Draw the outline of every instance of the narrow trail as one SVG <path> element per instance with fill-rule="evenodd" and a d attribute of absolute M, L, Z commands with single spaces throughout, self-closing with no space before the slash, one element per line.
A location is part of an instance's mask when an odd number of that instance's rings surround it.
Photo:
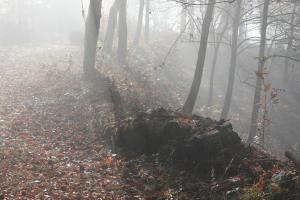
<path fill-rule="evenodd" d="M 51 48 L 55 50 L 45 49 L 12 49 L 2 52 L 1 66 L 0 111 L 0 199 L 124 199 L 139 195 L 134 192 L 134 187 L 123 183 L 126 179 L 124 175 L 123 164 L 107 151 L 103 141 L 95 131 L 99 130 L 100 122 L 93 121 L 97 116 L 103 114 L 108 121 L 113 117 L 109 115 L 111 107 L 109 96 L 105 87 L 94 90 L 87 90 L 80 78 L 79 73 L 75 71 L 76 63 L 72 63 L 72 72 L 68 71 L 68 57 L 64 53 L 67 49 L 59 47 Z M 76 54 L 71 48 L 66 51 Z"/>
<path fill-rule="evenodd" d="M 210 185 L 191 175 L 176 171 L 160 164 L 155 157 L 139 157 L 131 158 L 113 154 L 108 149 L 105 133 L 108 126 L 112 125 L 120 120 L 115 117 L 124 114 L 120 108 L 124 107 L 121 97 L 117 90 L 120 89 L 114 82 L 100 75 L 94 82 L 82 82 L 80 68 L 80 53 L 78 49 L 70 47 L 51 46 L 49 47 L 18 47 L 0 50 L 0 68 L 1 72 L 0 79 L 0 200 L 35 199 L 90 199 L 126 199 L 130 200 L 141 199 L 205 199 L 210 191 Z"/>

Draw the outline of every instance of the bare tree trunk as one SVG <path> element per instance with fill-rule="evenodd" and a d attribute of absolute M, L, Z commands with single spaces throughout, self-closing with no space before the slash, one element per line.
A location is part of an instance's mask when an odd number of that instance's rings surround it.
<path fill-rule="evenodd" d="M 117 23 L 118 10 L 119 2 L 118 0 L 115 0 L 110 10 L 109 14 L 108 25 L 106 31 L 104 42 L 103 51 L 109 54 L 112 52 L 113 42 L 115 32 L 115 28 Z"/>
<path fill-rule="evenodd" d="M 190 32 L 189 33 L 191 41 L 194 37 L 195 33 L 195 20 L 194 18 L 195 14 L 194 7 L 193 5 L 189 5 L 190 7 L 188 9 L 189 20 L 190 22 L 189 27 L 190 31 L 189 29 Z M 189 4 L 192 4 L 193 2 L 193 0 L 189 0 Z"/>
<path fill-rule="evenodd" d="M 190 27 L 190 37 L 192 37 L 191 39 L 194 37 L 195 33 L 195 22 L 194 17 L 195 13 L 194 10 L 194 6 L 192 5 L 190 5 L 189 11 Z M 191 1 L 188 3 L 193 3 L 193 0 L 189 0 Z"/>
<path fill-rule="evenodd" d="M 182 2 L 182 6 L 181 21 L 180 28 L 181 32 L 184 32 L 186 28 L 187 18 L 187 4 L 186 6 L 187 0 L 183 0 Z"/>
<path fill-rule="evenodd" d="M 210 76 L 209 91 L 208 103 L 207 104 L 209 107 L 212 106 L 213 102 L 214 84 L 215 70 L 216 72 L 216 66 L 218 59 L 219 51 L 221 44 L 223 38 L 226 30 L 227 30 L 228 26 L 228 14 L 226 13 L 224 13 L 224 23 L 223 20 L 221 21 L 222 25 L 222 29 L 221 29 L 220 33 L 218 33 L 217 37 L 216 46 L 214 47 L 213 60 Z"/>
<path fill-rule="evenodd" d="M 84 77 L 88 77 L 94 73 L 95 69 L 95 65 L 96 51 L 97 43 L 99 32 L 100 25 L 101 11 L 102 0 L 90 0 L 89 10 L 88 15 L 85 26 L 85 30 L 84 51 L 83 67 Z"/>
<path fill-rule="evenodd" d="M 188 113 L 192 113 L 198 95 L 203 73 L 204 66 L 206 54 L 207 46 L 209 31 L 211 23 L 213 16 L 214 7 L 216 2 L 216 0 L 209 0 L 209 1 L 203 22 L 202 27 L 202 32 L 200 41 L 200 45 L 198 54 L 198 58 L 195 72 L 192 85 L 187 99 L 183 107 L 183 112 Z"/>
<path fill-rule="evenodd" d="M 149 26 L 149 22 L 150 18 L 149 20 L 150 10 L 150 0 L 146 0 L 145 11 L 145 40 L 148 44 L 149 40 L 149 28 L 150 30 Z"/>
<path fill-rule="evenodd" d="M 143 21 L 144 3 L 145 5 L 144 0 L 140 0 L 139 12 L 138 19 L 137 27 L 135 37 L 133 43 L 133 45 L 138 45 L 139 43 L 140 38 L 142 29 Z"/>
<path fill-rule="evenodd" d="M 260 106 L 261 92 L 263 82 L 262 78 L 264 77 L 262 75 L 263 73 L 265 61 L 265 52 L 266 40 L 266 36 L 268 21 L 268 16 L 269 4 L 270 0 L 264 0 L 263 14 L 262 18 L 261 27 L 261 35 L 259 53 L 259 59 L 257 75 L 256 80 L 256 86 L 253 104 L 253 107 L 251 119 L 251 123 L 249 135 L 247 141 L 248 144 L 251 144 L 253 141 L 257 131 L 257 123 Z"/>
<path fill-rule="evenodd" d="M 298 3 L 294 2 L 293 1 L 293 6 L 291 18 L 290 25 L 290 29 L 288 38 L 288 42 L 286 52 L 285 64 L 284 73 L 284 79 L 287 80 L 288 80 L 289 72 L 289 66 L 290 64 L 289 59 L 288 57 L 290 56 L 292 49 L 294 37 L 294 26 L 296 10 L 297 6 L 295 5 Z"/>
<path fill-rule="evenodd" d="M 221 115 L 221 119 L 226 119 L 228 115 L 230 108 L 233 91 L 234 85 L 236 67 L 237 59 L 237 52 L 238 48 L 237 43 L 238 45 L 239 27 L 241 14 L 241 10 L 242 0 L 238 0 L 236 5 L 235 14 L 233 21 L 232 34 L 231 53 L 230 66 L 228 83 L 224 104 L 223 109 Z"/>
<path fill-rule="evenodd" d="M 127 63 L 127 0 L 120 0 L 119 3 L 119 19 L 118 17 L 119 22 L 118 41 L 118 53 L 117 51 L 118 63 L 121 65 L 126 65 Z"/>

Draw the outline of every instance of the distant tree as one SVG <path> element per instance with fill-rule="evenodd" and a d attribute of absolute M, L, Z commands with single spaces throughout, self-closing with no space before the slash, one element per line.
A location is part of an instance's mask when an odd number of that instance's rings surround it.
<path fill-rule="evenodd" d="M 256 78 L 256 85 L 253 104 L 252 110 L 251 123 L 249 135 L 247 141 L 248 144 L 251 144 L 253 142 L 255 135 L 256 137 L 257 129 L 258 125 L 257 124 L 260 106 L 261 94 L 262 87 L 263 83 L 264 73 L 265 70 L 264 67 L 266 59 L 265 55 L 266 39 L 266 35 L 268 23 L 268 16 L 269 6 L 270 0 L 264 0 L 264 4 L 262 13 L 261 26 L 260 35 L 261 33 L 260 39 L 260 43 L 258 61 L 258 69 L 256 73 L 257 77 Z"/>
<path fill-rule="evenodd" d="M 182 0 L 182 8 L 181 17 L 181 21 L 180 28 L 181 32 L 184 32 L 186 27 L 187 19 L 187 0 Z"/>
<path fill-rule="evenodd" d="M 149 31 L 150 27 L 149 28 L 150 24 L 150 0 L 146 0 L 145 11 L 145 40 L 148 44 L 149 40 L 149 35 L 150 29 Z"/>
<path fill-rule="evenodd" d="M 100 25 L 101 11 L 102 0 L 90 0 L 88 15 L 85 26 L 85 30 L 84 49 L 83 68 L 84 76 L 88 77 L 94 73 L 95 69 L 95 63 L 96 51 L 97 43 L 99 32 Z"/>
<path fill-rule="evenodd" d="M 104 42 L 103 51 L 109 54 L 112 52 L 113 42 L 115 32 L 115 28 L 117 23 L 118 12 L 119 6 L 119 0 L 115 0 L 111 8 L 110 9 L 109 15 L 108 24 L 106 31 Z"/>
<path fill-rule="evenodd" d="M 286 57 L 284 61 L 285 66 L 284 64 L 285 69 L 284 76 L 285 80 L 288 80 L 288 74 L 290 65 L 290 61 L 288 57 L 291 56 L 291 53 L 293 50 L 294 37 L 295 33 L 294 34 L 295 27 L 296 11 L 298 4 L 296 1 L 292 1 L 292 10 L 290 22 L 289 24 L 290 28 L 287 39 L 288 39 L 286 51 Z"/>
<path fill-rule="evenodd" d="M 193 39 L 195 32 L 195 21 L 194 17 L 195 13 L 194 6 L 190 4 L 194 3 L 193 2 L 193 0 L 191 0 L 189 1 L 190 5 L 188 6 L 190 6 L 188 10 L 189 11 L 188 15 L 189 13 L 190 25 L 190 39 Z"/>
<path fill-rule="evenodd" d="M 127 0 L 120 0 L 119 3 L 119 16 L 118 21 L 119 21 L 118 40 L 118 50 L 117 55 L 118 63 L 121 65 L 126 65 L 127 63 Z"/>
<path fill-rule="evenodd" d="M 224 104 L 221 115 L 221 119 L 226 119 L 230 110 L 231 101 L 233 92 L 235 76 L 236 67 L 237 61 L 238 41 L 239 33 L 239 29 L 242 5 L 242 0 L 237 0 L 236 3 L 235 15 L 233 19 L 232 33 L 231 46 L 231 51 L 230 66 L 228 82 L 225 98 Z"/>
<path fill-rule="evenodd" d="M 213 102 L 214 86 L 214 81 L 217 64 L 218 59 L 219 55 L 219 50 L 221 46 L 225 33 L 228 28 L 228 24 L 229 18 L 226 8 L 226 11 L 223 11 L 223 12 L 221 16 L 220 23 L 218 27 L 215 31 L 214 42 L 214 47 L 212 63 L 210 76 L 209 83 L 209 89 L 208 102 L 207 104 L 209 107 L 212 106 Z"/>
<path fill-rule="evenodd" d="M 200 45 L 198 55 L 196 68 L 191 88 L 186 101 L 183 107 L 183 112 L 187 113 L 191 113 L 192 112 L 196 102 L 199 91 L 200 85 L 201 83 L 204 66 L 206 55 L 209 31 L 211 23 L 213 17 L 213 13 L 216 1 L 217 0 L 209 0 L 208 3 L 207 9 L 205 15 L 202 26 L 202 31 L 200 41 Z"/>
<path fill-rule="evenodd" d="M 139 43 L 140 38 L 142 29 L 143 21 L 143 16 L 145 3 L 144 0 L 140 0 L 139 11 L 137 26 L 135 36 L 133 43 L 133 45 L 138 45 Z"/>

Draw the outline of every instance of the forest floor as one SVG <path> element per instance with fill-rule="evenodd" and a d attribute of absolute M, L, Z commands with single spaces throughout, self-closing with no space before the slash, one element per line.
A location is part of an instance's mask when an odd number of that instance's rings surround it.
<path fill-rule="evenodd" d="M 78 49 L 67 47 L 50 46 L 41 48 L 36 47 L 3 49 L 0 53 L 1 66 L 0 90 L 0 199 L 131 199 L 228 199 L 229 194 L 237 194 L 240 189 L 236 183 L 241 181 L 241 176 L 231 177 L 226 180 L 232 186 L 223 188 L 224 179 L 221 183 L 211 179 L 202 179 L 187 172 L 166 167 L 157 160 L 155 156 L 142 156 L 131 158 L 114 154 L 108 149 L 102 133 L 106 131 L 106 125 L 114 125 L 117 111 L 113 101 L 116 101 L 112 87 L 114 82 L 100 77 L 96 86 L 82 81 L 79 72 L 80 62 Z M 147 109 L 147 106 L 141 105 L 135 95 L 146 88 L 135 86 L 136 83 L 123 78 L 123 85 L 118 84 L 116 88 L 130 95 L 126 98 L 132 103 L 125 102 L 124 106 Z M 267 186 L 266 179 L 260 179 L 254 184 L 248 187 L 249 198 L 244 195 L 243 199 L 251 199 L 252 195 L 256 195 L 258 200 L 264 198 L 265 193 L 259 188 Z M 283 169 L 274 166 L 271 176 L 282 173 Z M 266 175 L 260 165 L 253 165 L 257 173 Z M 141 98 L 145 99 L 154 93 L 147 93 Z M 170 99 L 173 94 L 165 94 L 166 99 Z M 280 190 L 279 186 L 274 185 L 275 190 Z M 160 91 L 156 91 L 155 95 L 160 96 Z M 128 87 L 136 87 L 136 92 Z M 119 80 L 118 75 L 114 75 L 115 79 Z"/>
<path fill-rule="evenodd" d="M 47 48 L 13 48 L 1 50 L 1 55 L 0 122 L 0 199 L 153 199 L 157 197 L 171 198 L 175 195 L 195 195 L 199 196 L 199 194 L 207 184 L 195 180 L 191 177 L 170 175 L 156 162 L 145 162 L 146 157 L 141 157 L 129 160 L 113 154 L 107 149 L 104 141 L 96 130 L 99 123 L 94 122 L 96 113 L 102 115 L 107 122 L 114 119 L 107 83 L 103 80 L 96 89 L 83 83 L 78 70 L 76 72 L 78 50 L 70 48 L 52 46 Z M 200 183 L 199 191 L 185 194 L 181 186 L 182 179 L 190 180 L 186 184 L 196 188 Z M 71 52 L 73 56 L 73 62 L 70 57 L 66 52 Z"/>

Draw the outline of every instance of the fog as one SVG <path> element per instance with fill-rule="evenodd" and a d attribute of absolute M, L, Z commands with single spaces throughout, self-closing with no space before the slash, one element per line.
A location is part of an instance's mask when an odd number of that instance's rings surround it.
<path fill-rule="evenodd" d="M 44 182 L 42 165 L 48 162 L 49 168 L 64 171 L 59 175 L 54 173 L 50 175 L 55 183 L 62 184 L 60 177 L 73 170 L 73 175 L 87 182 L 65 186 L 70 193 L 66 199 L 122 199 L 120 193 L 112 195 L 107 189 L 92 197 L 80 186 L 96 188 L 96 181 L 103 180 L 93 173 L 94 166 L 107 170 L 104 166 L 111 165 L 105 176 L 121 177 L 116 166 L 120 167 L 117 160 L 123 160 L 123 150 L 136 142 L 142 144 L 144 140 L 158 143 L 167 140 L 168 135 L 156 140 L 150 137 L 136 136 L 134 131 L 122 131 L 132 128 L 148 115 L 145 124 L 150 123 L 150 128 L 137 128 L 138 132 L 152 132 L 156 138 L 165 118 L 158 120 L 152 117 L 157 115 L 168 116 L 168 123 L 179 123 L 172 126 L 172 134 L 177 134 L 176 130 L 188 125 L 194 135 L 202 127 L 207 135 L 213 134 L 214 127 L 206 129 L 206 125 L 229 123 L 232 131 L 240 137 L 243 145 L 250 146 L 279 160 L 292 160 L 299 168 L 300 144 L 300 3 L 296 1 L 272 1 L 268 0 L 248 1 L 244 0 L 226 1 L 203 0 L 0 0 L 0 85 L 0 167 L 14 173 L 16 169 L 10 163 L 23 163 L 17 169 L 31 165 L 41 167 L 40 172 L 32 172 L 32 181 Z M 22 191 L 14 190 L 12 184 L 6 179 L 0 177 L 0 199 L 15 199 L 23 195 Z M 169 154 L 168 160 L 177 150 L 174 141 L 182 140 L 181 148 L 192 145 L 188 142 L 194 139 L 174 136 L 166 146 L 174 146 L 174 152 Z M 23 184 L 29 182 L 26 178 L 12 179 L 16 182 L 22 180 L 24 195 L 29 195 L 29 199 L 39 199 L 33 185 L 31 193 Z M 50 187 L 41 197 L 48 197 L 52 199 L 64 199 L 55 193 L 51 182 L 45 182 L 43 187 Z M 33 158 L 19 158 L 13 161 L 8 158 L 12 148 L 16 148 L 18 157 L 26 152 Z M 150 197 L 145 188 L 143 192 L 133 192 L 138 199 L 158 199 Z M 224 169 L 224 177 L 228 175 L 227 171 L 239 156 L 234 155 Z M 120 148 L 118 141 L 127 141 L 118 133 L 128 135 L 130 142 Z M 210 178 L 219 172 L 217 167 L 210 163 Z M 194 196 L 183 197 L 178 196 L 169 199 L 198 199 Z M 111 186 L 111 190 L 126 191 L 115 187 L 124 183 L 119 182 Z M 82 192 L 72 197 L 71 192 L 75 187 Z M 102 161 L 90 163 L 98 156 L 95 152 L 100 153 Z M 135 166 L 148 166 L 142 163 L 144 158 L 135 162 Z M 227 136 L 222 137 L 221 142 L 230 141 L 235 140 Z M 161 149 L 151 153 L 151 156 L 163 154 Z M 128 197 L 124 199 L 134 199 L 126 189 Z M 141 154 L 140 147 L 133 150 Z M 188 152 L 181 151 L 190 159 Z M 49 157 L 45 161 L 38 157 Z M 77 175 L 84 171 L 89 174 Z M 222 199 L 213 196 L 209 199 Z"/>
<path fill-rule="evenodd" d="M 44 42 L 62 42 L 67 43 L 71 33 L 76 32 L 84 33 L 84 19 L 87 15 L 89 3 L 89 0 L 79 0 L 75 2 L 71 0 L 63 0 L 58 3 L 56 0 L 46 1 L 18 1 L 7 1 L 3 0 L 1 3 L 1 30 L 6 30 L 1 32 L 2 43 L 27 42 L 27 43 Z M 179 26 L 176 21 L 179 17 L 181 10 L 177 3 L 168 3 L 164 1 L 158 1 L 152 6 L 154 15 L 150 22 L 156 31 L 163 29 L 165 31 L 178 30 Z M 128 7 L 128 25 L 131 32 L 134 32 L 139 5 L 137 0 L 132 0 Z M 103 1 L 102 18 L 102 26 L 105 27 L 110 7 L 114 1 Z M 154 25 L 154 20 L 158 21 L 162 17 L 166 19 L 165 22 Z M 163 4 L 167 5 L 164 8 L 159 6 Z"/>

